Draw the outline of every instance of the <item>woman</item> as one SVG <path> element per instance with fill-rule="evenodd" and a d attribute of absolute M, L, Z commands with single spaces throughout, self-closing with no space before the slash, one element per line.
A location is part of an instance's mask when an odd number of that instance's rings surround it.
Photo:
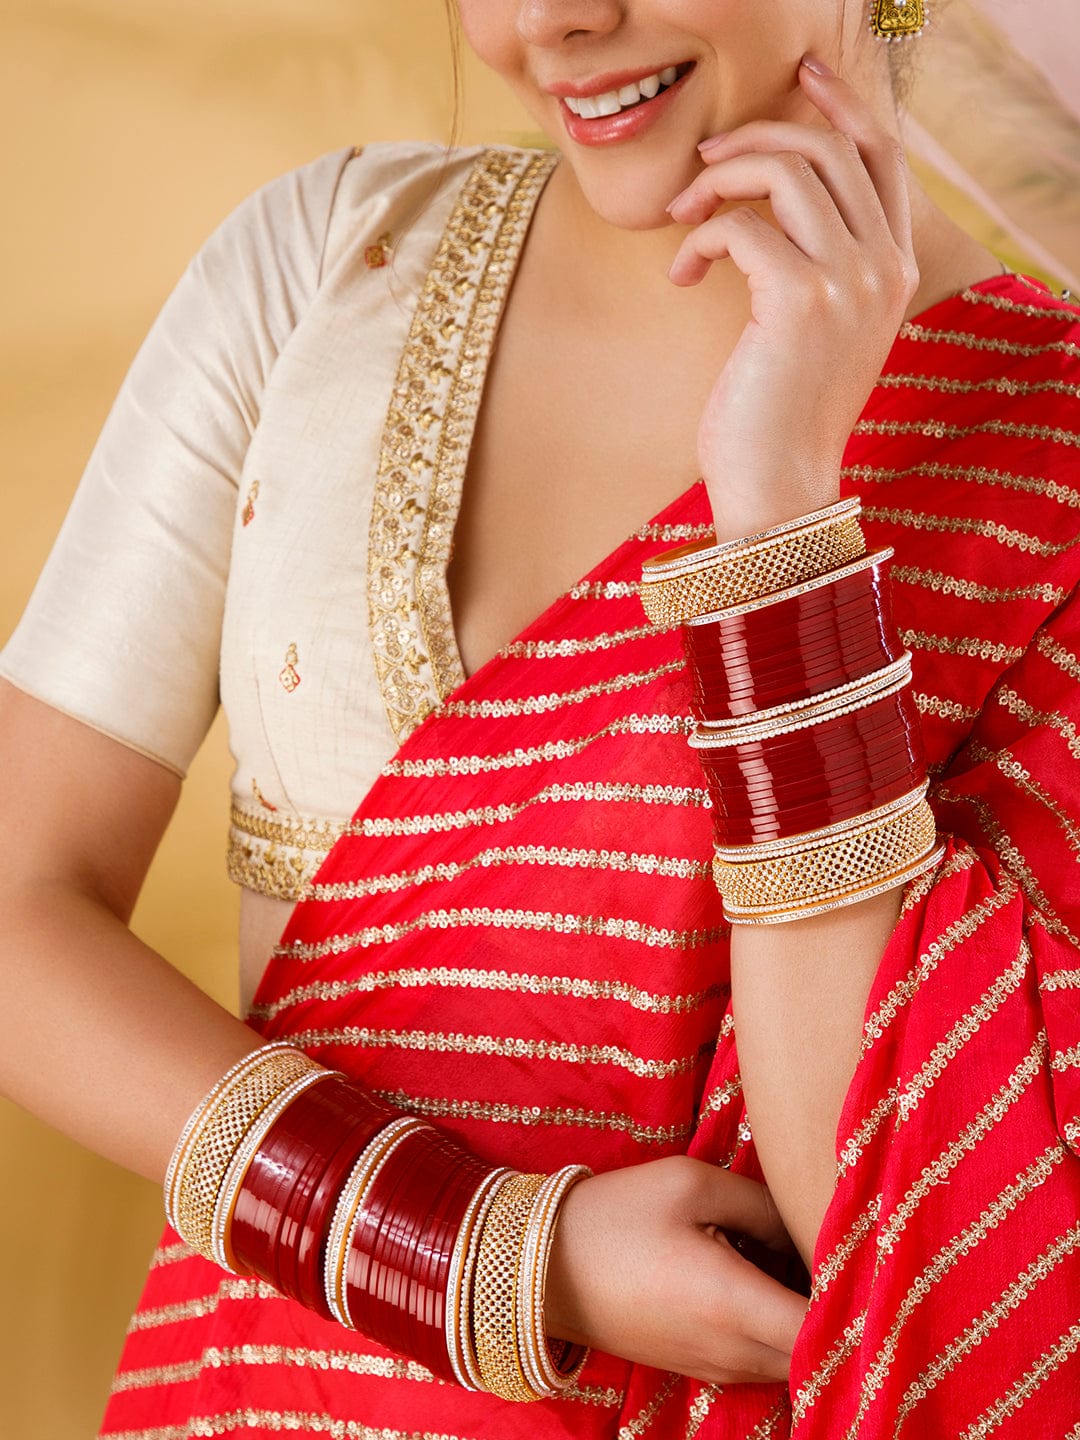
<path fill-rule="evenodd" d="M 888 47 L 836 4 L 718 7 L 703 0 L 459 0 L 469 43 L 515 87 L 561 155 L 378 147 L 321 160 L 254 197 L 201 251 L 135 364 L 46 577 L 3 661 L 4 800 L 21 839 L 9 876 L 4 1089 L 110 1157 L 160 1181 L 199 1098 L 263 1039 L 284 1036 L 404 1112 L 429 1116 L 488 1164 L 544 1173 L 583 1159 L 597 1172 L 568 1190 L 554 1235 L 545 1316 L 550 1335 L 594 1349 L 572 1392 L 528 1407 L 452 1385 L 165 1238 L 134 1325 L 103 1434 L 718 1434 L 1065 1433 L 1077 1414 L 1077 1140 L 1074 825 L 1067 796 L 1076 743 L 1075 537 L 1070 512 L 1079 341 L 1075 313 L 957 231 L 906 176 L 897 144 Z M 841 491 L 862 494 L 867 547 L 895 546 L 895 609 L 910 649 L 946 856 L 903 894 L 898 887 L 787 925 L 729 930 L 708 873 L 713 829 L 697 759 L 683 743 L 691 701 L 676 628 L 646 625 L 635 589 L 642 564 L 683 541 L 733 541 L 833 505 Z M 256 1034 L 192 989 L 125 929 L 139 885 L 216 701 L 218 659 L 238 763 L 229 866 L 245 888 L 242 948 Z M 739 1234 L 783 1250 L 778 1214 L 815 1279 L 811 1304 L 741 1253 Z"/>

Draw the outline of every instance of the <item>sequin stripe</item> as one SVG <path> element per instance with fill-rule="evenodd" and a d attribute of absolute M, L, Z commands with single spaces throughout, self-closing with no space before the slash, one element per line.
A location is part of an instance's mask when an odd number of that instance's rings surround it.
<path fill-rule="evenodd" d="M 212 1292 L 186 1300 L 138 1311 L 132 1317 L 127 1330 L 128 1334 L 183 1322 L 190 1319 L 201 1319 L 214 1314 L 222 1303 L 229 1300 L 262 1299 L 280 1301 L 284 1298 L 275 1290 L 264 1282 L 248 1279 L 223 1280 Z"/>
<path fill-rule="evenodd" d="M 1035 1365 L 959 1437 L 959 1440 L 972 1440 L 991 1435 L 1037 1391 L 1064 1362 L 1080 1351 L 1080 1321 L 1060 1336 L 1056 1344 L 1041 1355 Z M 1080 1433 L 1080 1425 L 1072 1433 Z"/>
<path fill-rule="evenodd" d="M 949 330 L 933 330 L 909 320 L 903 324 L 897 334 L 899 339 L 923 343 L 938 343 L 956 345 L 969 350 L 1020 356 L 1034 356 L 1050 354 L 1064 354 L 1080 359 L 1080 345 L 1066 341 L 1054 341 L 1038 344 L 1011 342 L 997 337 L 977 335 L 965 332 Z"/>
<path fill-rule="evenodd" d="M 662 1407 L 675 1390 L 679 1382 L 679 1377 L 670 1373 L 665 1379 L 654 1397 L 639 1413 L 635 1418 L 621 1425 L 616 1440 L 639 1440 L 652 1426 Z"/>
<path fill-rule="evenodd" d="M 1003 489 L 1039 494 L 1072 508 L 1080 508 L 1080 490 L 1044 477 L 1020 475 L 986 466 L 962 466 L 930 461 L 902 468 L 889 468 L 866 464 L 853 465 L 842 470 L 841 474 L 857 485 L 863 482 L 882 484 L 914 477 L 925 478 L 947 478 L 988 485 Z"/>
<path fill-rule="evenodd" d="M 1080 1225 L 1076 1225 L 1059 1237 L 1001 1293 L 997 1300 L 950 1343 L 905 1391 L 897 1408 L 895 1419 L 896 1434 L 900 1431 L 907 1419 L 949 1373 L 981 1344 L 993 1330 L 1017 1310 L 1042 1280 L 1046 1279 L 1061 1262 L 1080 1249 Z"/>
<path fill-rule="evenodd" d="M 890 579 L 895 584 L 904 584 L 921 587 L 960 598 L 985 603 L 1007 603 L 1019 600 L 1035 600 L 1054 606 L 1059 605 L 1067 593 L 1065 588 L 1048 584 L 1033 584 L 1024 586 L 1003 588 L 982 584 L 957 576 L 909 565 L 894 565 L 890 569 Z"/>
<path fill-rule="evenodd" d="M 946 698 L 914 691 L 912 697 L 919 712 L 956 722 L 969 722 L 975 719 L 980 712 L 977 707 L 966 706 Z"/>
<path fill-rule="evenodd" d="M 958 380 L 952 377 L 914 373 L 881 374 L 875 383 L 876 387 L 893 389 L 912 388 L 954 394 L 997 393 L 1014 397 L 1045 393 L 1059 394 L 1080 399 L 1080 384 L 1054 379 L 1039 381 L 1019 381 L 1007 376 L 1000 376 L 977 381 Z"/>
<path fill-rule="evenodd" d="M 299 1433 L 326 1436 L 330 1440 L 470 1440 L 440 1431 L 402 1431 L 388 1427 L 372 1427 L 362 1422 L 338 1419 L 325 1413 L 246 1408 L 244 1409 L 192 1417 L 181 1425 L 102 1432 L 102 1440 L 207 1440 L 245 1430 L 263 1429 L 275 1433 Z"/>
<path fill-rule="evenodd" d="M 913 1281 L 897 1307 L 893 1321 L 875 1357 L 866 1370 L 862 1381 L 858 1410 L 843 1440 L 858 1440 L 862 1423 L 894 1363 L 901 1333 L 922 1304 L 933 1299 L 934 1290 L 959 1261 L 972 1254 L 995 1229 L 1046 1181 L 1069 1152 L 1059 1144 L 1048 1148 L 1021 1173 L 1014 1182 L 1003 1188 L 978 1217 L 943 1246 Z"/>
<path fill-rule="evenodd" d="M 600 581 L 596 582 L 579 582 L 566 593 L 569 600 L 610 600 L 636 597 L 640 591 L 640 584 L 636 581 Z"/>
<path fill-rule="evenodd" d="M 1080 1440 L 1080 1422 L 1078 1422 L 1076 1426 L 1067 1433 L 1063 1440 Z"/>
<path fill-rule="evenodd" d="M 1021 1099 L 1045 1065 L 1049 1048 L 1045 1031 L 1041 1031 L 1029 1051 L 1004 1084 L 992 1096 L 978 1113 L 940 1153 L 934 1161 L 923 1167 L 920 1178 L 910 1186 L 903 1198 L 879 1228 L 875 1241 L 879 1258 L 891 1254 L 912 1217 L 933 1188 L 944 1182 L 965 1156 L 1005 1118 L 1011 1108 Z"/>
<path fill-rule="evenodd" d="M 1020 987 L 1032 964 L 1032 957 L 1029 943 L 1024 938 L 1013 963 L 995 979 L 979 999 L 950 1029 L 944 1038 L 935 1045 L 927 1059 L 902 1087 L 897 1102 L 897 1125 L 911 1118 L 929 1089 L 933 1086 L 964 1047 Z"/>
<path fill-rule="evenodd" d="M 741 1077 L 737 1076 L 732 1079 L 714 1088 L 704 1100 L 699 1109 L 699 1119 L 709 1115 L 719 1113 L 733 1101 L 742 1095 L 742 1086 Z"/>
<path fill-rule="evenodd" d="M 1072 1068 L 1080 1068 L 1080 1043 L 1066 1050 L 1056 1051 L 1052 1054 L 1050 1064 L 1053 1071 L 1063 1073 Z"/>
<path fill-rule="evenodd" d="M 1067 674 L 1070 678 L 1080 681 L 1080 657 L 1070 651 L 1047 634 L 1042 634 L 1037 639 L 1036 644 L 1038 651 Z"/>
<path fill-rule="evenodd" d="M 715 944 L 729 933 L 729 926 L 679 931 L 653 926 L 637 919 L 493 907 L 464 907 L 432 910 L 399 924 L 367 927 L 359 931 L 333 935 L 320 942 L 295 942 L 275 948 L 271 955 L 305 962 L 352 950 L 393 943 L 408 935 L 429 930 L 451 930 L 465 928 L 490 928 L 622 939 L 647 946 L 687 951 Z"/>
<path fill-rule="evenodd" d="M 1067 446 L 1080 446 L 1080 433 L 1059 427 L 991 419 L 971 425 L 949 424 L 939 419 L 928 418 L 921 420 L 902 421 L 896 420 L 859 420 L 853 428 L 852 434 L 899 436 L 918 434 L 937 439 L 958 439 L 981 434 L 991 434 L 1009 438 L 1037 439 Z"/>
<path fill-rule="evenodd" d="M 670 675 L 682 672 L 685 668 L 684 659 L 679 659 L 642 671 L 622 673 L 567 692 L 542 694 L 515 698 L 469 701 L 447 700 L 439 709 L 439 713 L 456 717 L 476 719 L 503 718 L 546 713 L 600 696 L 612 696 L 626 690 L 644 686 Z"/>
<path fill-rule="evenodd" d="M 903 644 L 908 648 L 993 661 L 1002 664 L 1012 664 L 1024 655 L 1023 647 L 1008 646 L 992 640 L 975 637 L 938 635 L 915 629 L 901 629 L 900 634 Z"/>
<path fill-rule="evenodd" d="M 972 936 L 999 910 L 1008 905 L 1016 894 L 1017 883 L 1006 875 L 1001 887 L 953 921 L 937 939 L 933 941 L 904 978 L 896 983 L 885 998 L 865 1022 L 860 1053 L 861 1060 L 882 1037 L 903 1008 L 909 1004 L 923 983 L 952 951 Z"/>
<path fill-rule="evenodd" d="M 1060 827 L 1074 853 L 1080 855 L 1080 826 L 1072 817 L 1031 775 L 1029 771 L 1016 760 L 1008 749 L 995 750 L 973 743 L 968 748 L 968 752 L 975 763 L 989 763 L 1010 780 L 1037 805 L 1051 815 Z"/>
<path fill-rule="evenodd" d="M 801 1385 L 792 1398 L 792 1420 L 797 1424 L 816 1403 L 843 1366 L 857 1350 L 861 1342 L 868 1312 L 864 1309 L 850 1323 L 805 1384 Z"/>
<path fill-rule="evenodd" d="M 1080 988 L 1080 969 L 1052 971 L 1042 977 L 1038 988 L 1044 993 L 1052 993 L 1065 989 Z"/>
<path fill-rule="evenodd" d="M 709 1385 L 696 1396 L 689 1408 L 686 1419 L 685 1440 L 695 1440 L 714 1405 L 724 1392 L 720 1385 Z"/>
<path fill-rule="evenodd" d="M 675 630 L 679 627 L 676 623 L 666 627 L 648 623 L 618 631 L 606 632 L 577 639 L 514 641 L 498 652 L 502 658 L 520 658 L 539 659 L 568 658 L 614 648 L 620 645 L 644 638 L 655 637 L 666 629 Z"/>
<path fill-rule="evenodd" d="M 971 847 L 963 845 L 936 869 L 926 872 L 908 885 L 905 890 L 900 913 L 902 917 L 922 903 L 936 885 L 972 868 L 977 861 L 977 854 Z"/>
<path fill-rule="evenodd" d="M 1080 311 L 1068 308 L 1051 295 L 1047 295 L 1047 305 L 1027 304 L 1011 300 L 1006 297 L 989 292 L 978 291 L 968 288 L 961 293 L 960 300 L 975 305 L 988 305 L 998 310 L 1029 316 L 1034 318 L 1058 320 L 1069 325 L 1075 325 L 1080 319 Z"/>
<path fill-rule="evenodd" d="M 774 1407 L 749 1435 L 745 1440 L 771 1440 L 778 1434 L 777 1426 L 791 1415 L 790 1399 L 785 1393 L 780 1398 Z"/>
<path fill-rule="evenodd" d="M 698 991 L 670 994 L 645 990 L 631 982 L 615 979 L 595 980 L 574 976 L 550 976 L 533 973 L 453 967 L 408 967 L 371 972 L 348 980 L 318 982 L 293 988 L 275 1002 L 254 1007 L 251 1014 L 263 1020 L 273 1018 L 292 1006 L 314 999 L 330 1000 L 387 989 L 429 987 L 443 992 L 450 987 L 500 993 L 518 993 L 624 1004 L 643 1013 L 658 1015 L 686 1015 L 727 994 L 727 987 L 716 983 Z"/>
<path fill-rule="evenodd" d="M 523 801 L 511 804 L 471 807 L 463 810 L 415 815 L 370 817 L 346 826 L 346 834 L 368 838 L 439 833 L 510 822 L 535 805 L 574 802 L 606 802 L 690 806 L 710 809 L 711 802 L 706 788 L 686 786 L 578 781 L 554 784 L 544 787 Z"/>
<path fill-rule="evenodd" d="M 296 1346 L 244 1344 L 232 1347 L 208 1347 L 197 1359 L 149 1368 L 119 1372 L 110 1391 L 113 1395 L 159 1386 L 187 1383 L 198 1378 L 206 1371 L 239 1367 L 286 1366 L 296 1369 L 343 1373 L 393 1380 L 432 1384 L 437 1382 L 431 1372 L 415 1362 L 391 1357 L 338 1350 L 314 1349 Z"/>
<path fill-rule="evenodd" d="M 811 1304 L 819 1300 L 829 1287 L 843 1272 L 848 1262 L 864 1243 L 873 1230 L 879 1218 L 883 1195 L 880 1191 L 859 1214 L 843 1238 L 815 1270 L 812 1279 Z"/>
<path fill-rule="evenodd" d="M 661 876 L 667 878 L 700 880 L 711 875 L 711 862 L 659 855 L 651 852 L 628 852 L 545 846 L 487 847 L 466 862 L 441 862 L 411 870 L 367 877 L 353 881 L 311 884 L 304 898 L 309 901 L 337 901 L 370 895 L 394 893 L 414 886 L 457 880 L 476 868 L 489 869 L 513 865 L 601 870 L 606 872 Z"/>
<path fill-rule="evenodd" d="M 692 717 L 658 714 L 629 714 L 585 735 L 568 740 L 551 741 L 533 747 L 519 747 L 511 751 L 434 757 L 422 760 L 391 760 L 380 772 L 384 777 L 429 778 L 486 773 L 520 768 L 575 757 L 597 741 L 617 735 L 678 734 L 690 735 L 695 727 Z"/>
<path fill-rule="evenodd" d="M 642 1144 L 668 1145 L 685 1141 L 693 1130 L 690 1124 L 646 1125 L 626 1113 L 594 1110 L 573 1106 L 524 1106 L 509 1102 L 473 1100 L 411 1095 L 402 1090 L 374 1089 L 373 1093 L 406 1112 L 438 1118 L 464 1119 L 519 1126 L 558 1126 L 623 1134 Z"/>
<path fill-rule="evenodd" d="M 863 507 L 862 516 L 865 521 L 888 523 L 930 532 L 974 534 L 990 539 L 1007 547 L 1048 558 L 1063 554 L 1080 544 L 1080 535 L 1061 542 L 1044 541 L 1035 536 L 992 521 L 966 517 L 946 516 L 899 507 L 884 507 L 871 505 Z"/>
<path fill-rule="evenodd" d="M 711 522 L 678 522 L 674 523 L 650 523 L 641 527 L 631 538 L 640 541 L 657 541 L 668 544 L 686 543 L 710 537 L 714 534 L 714 528 Z"/>
<path fill-rule="evenodd" d="M 200 1258 L 195 1251 L 182 1242 L 157 1247 L 153 1254 L 149 1268 L 154 1269 L 171 1265 L 190 1259 Z"/>
<path fill-rule="evenodd" d="M 1045 726 L 1054 730 L 1061 736 L 1074 759 L 1080 760 L 1080 732 L 1069 718 L 1058 711 L 1043 711 L 1026 701 L 1012 688 L 1002 687 L 997 690 L 995 697 L 998 704 L 1031 726 Z"/>
<path fill-rule="evenodd" d="M 581 1045 L 566 1041 L 417 1030 L 375 1029 L 365 1026 L 347 1026 L 339 1028 L 316 1028 L 290 1033 L 290 1040 L 302 1048 L 331 1046 L 370 1049 L 395 1049 L 424 1053 L 482 1055 L 500 1058 L 545 1060 L 576 1065 L 610 1065 L 626 1070 L 639 1078 L 664 1079 L 693 1071 L 712 1047 L 702 1046 L 693 1054 L 667 1060 L 649 1059 L 617 1046 L 596 1044 Z"/>

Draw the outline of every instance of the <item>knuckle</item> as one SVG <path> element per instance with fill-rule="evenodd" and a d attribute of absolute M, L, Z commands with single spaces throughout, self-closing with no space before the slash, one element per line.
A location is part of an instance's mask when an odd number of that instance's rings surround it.
<path fill-rule="evenodd" d="M 815 174 L 814 167 L 806 156 L 799 151 L 788 150 L 779 152 L 776 157 L 776 161 L 779 168 L 790 177 L 799 180 L 803 180 Z"/>
<path fill-rule="evenodd" d="M 907 169 L 907 154 L 903 143 L 891 135 L 887 140 L 885 146 L 885 154 L 888 161 L 896 170 L 904 173 Z"/>

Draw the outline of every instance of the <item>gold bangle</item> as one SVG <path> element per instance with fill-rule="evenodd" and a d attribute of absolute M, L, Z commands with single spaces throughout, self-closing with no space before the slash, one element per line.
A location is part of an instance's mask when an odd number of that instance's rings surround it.
<path fill-rule="evenodd" d="M 809 918 L 869 899 L 907 884 L 938 865 L 945 852 L 945 844 L 939 843 L 930 851 L 902 869 L 880 878 L 874 883 L 839 897 L 806 904 L 798 907 L 745 916 L 728 916 L 732 926 L 773 924 Z"/>
<path fill-rule="evenodd" d="M 743 864 L 758 860 L 766 860 L 819 848 L 871 828 L 889 818 L 912 810 L 927 795 L 928 783 L 924 782 L 913 790 L 872 810 L 815 830 L 744 846 L 714 847 L 715 859 L 732 864 Z"/>
<path fill-rule="evenodd" d="M 548 1340 L 545 1323 L 545 1290 L 552 1243 L 562 1204 L 572 1186 L 593 1173 L 583 1165 L 571 1165 L 563 1168 L 548 1178 L 538 1193 L 530 1215 L 522 1250 L 521 1278 L 518 1287 L 518 1326 L 521 1339 L 520 1358 L 526 1383 L 541 1395 L 555 1396 L 569 1389 L 585 1362 L 588 1352 L 579 1346 Z"/>
<path fill-rule="evenodd" d="M 754 612 L 827 586 L 836 584 L 869 568 L 893 560 L 895 552 L 890 546 L 877 551 L 864 553 L 853 561 L 836 570 L 831 570 L 777 592 L 772 592 L 723 609 L 691 617 L 686 622 L 690 627 L 712 624 L 745 614 Z"/>
<path fill-rule="evenodd" d="M 472 1293 L 480 1239 L 484 1223 L 499 1184 L 514 1172 L 506 1167 L 490 1172 L 480 1184 L 469 1205 L 456 1238 L 450 1264 L 445 1305 L 445 1321 L 448 1355 L 457 1380 L 465 1389 L 479 1391 L 485 1389 L 475 1354 L 470 1319 Z"/>
<path fill-rule="evenodd" d="M 692 748 L 701 749 L 725 748 L 809 727 L 868 706 L 902 689 L 911 681 L 911 652 L 905 652 L 898 659 L 875 671 L 827 691 L 768 708 L 721 720 L 700 722 L 689 741 Z"/>
<path fill-rule="evenodd" d="M 207 1118 L 213 1103 L 223 1091 L 269 1052 L 295 1048 L 290 1041 L 280 1040 L 269 1043 L 242 1057 L 215 1083 L 191 1113 L 174 1147 L 165 1176 L 163 1187 L 166 1218 L 171 1227 L 176 1231 L 176 1186 L 177 1176 L 196 1137 L 196 1128 L 200 1129 Z"/>
<path fill-rule="evenodd" d="M 240 1072 L 212 1101 L 204 1117 L 193 1129 L 184 1155 L 175 1172 L 175 1226 L 186 1243 L 208 1259 L 214 1260 L 212 1244 L 213 1222 L 218 1196 L 233 1158 L 254 1123 L 285 1089 L 302 1076 L 323 1068 L 298 1049 L 288 1048 L 265 1053 Z"/>
<path fill-rule="evenodd" d="M 472 1330 L 478 1366 L 484 1389 L 508 1401 L 527 1402 L 543 1397 L 524 1379 L 518 1325 L 517 1302 L 523 1240 L 534 1201 L 548 1177 L 542 1174 L 511 1174 L 496 1189 L 480 1239 L 472 1296 Z"/>
<path fill-rule="evenodd" d="M 723 545 L 690 545 L 644 565 L 639 595 L 647 617 L 656 625 L 672 625 L 784 590 L 838 569 L 865 554 L 865 542 L 858 519 L 859 502 L 851 500 L 752 538 Z"/>
<path fill-rule="evenodd" d="M 929 855 L 936 843 L 936 825 L 930 805 L 923 799 L 908 809 L 824 845 L 743 863 L 714 858 L 713 875 L 724 901 L 725 914 L 732 920 L 771 916 L 779 920 L 807 913 L 807 907 L 854 902 L 866 889 L 902 872 Z"/>

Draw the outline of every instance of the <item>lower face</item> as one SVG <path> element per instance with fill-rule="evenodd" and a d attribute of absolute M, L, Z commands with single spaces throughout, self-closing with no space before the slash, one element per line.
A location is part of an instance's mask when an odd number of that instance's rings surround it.
<path fill-rule="evenodd" d="M 463 31 L 480 60 L 504 78 L 563 155 L 592 211 L 610 223 L 626 229 L 650 229 L 669 223 L 664 207 L 700 171 L 697 143 L 755 118 L 810 119 L 797 79 L 800 57 L 810 49 L 835 62 L 842 0 L 638 0 L 457 0 Z"/>

